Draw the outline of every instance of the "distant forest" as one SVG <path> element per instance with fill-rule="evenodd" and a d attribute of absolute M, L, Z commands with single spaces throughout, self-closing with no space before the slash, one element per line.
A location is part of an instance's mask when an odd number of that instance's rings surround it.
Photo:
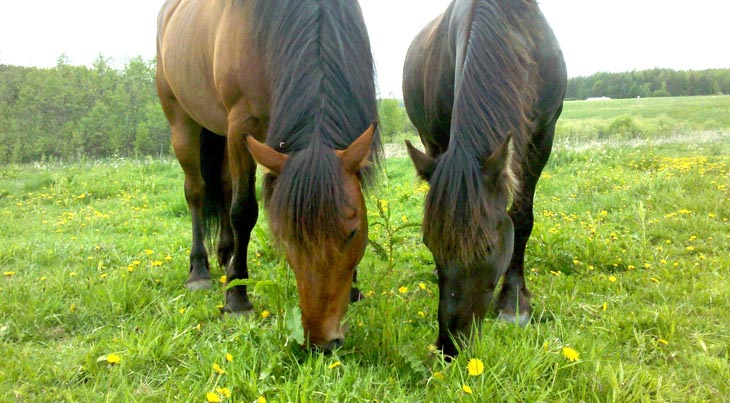
<path fill-rule="evenodd" d="M 678 71 L 667 69 L 653 69 L 620 73 L 600 73 L 587 77 L 577 77 L 569 79 L 566 91 L 566 100 L 577 100 L 595 97 L 624 98 L 689 96 L 730 94 L 730 69 L 715 69 L 695 71 Z"/>
<path fill-rule="evenodd" d="M 159 105 L 154 84 L 154 62 L 136 58 L 130 60 L 121 68 L 113 68 L 107 58 L 100 55 L 91 67 L 70 65 L 66 57 L 61 56 L 53 68 L 20 67 L 0 64 L 0 163 L 20 163 L 54 160 L 74 160 L 88 158 L 161 156 L 171 154 L 169 128 Z M 583 99 L 603 96 L 613 98 L 730 94 L 730 69 L 695 71 L 676 71 L 663 69 L 620 73 L 601 73 L 588 77 L 577 77 L 569 80 L 566 99 Z M 391 140 L 400 134 L 413 131 L 400 100 L 380 99 L 379 106 L 382 134 L 385 141 Z"/>

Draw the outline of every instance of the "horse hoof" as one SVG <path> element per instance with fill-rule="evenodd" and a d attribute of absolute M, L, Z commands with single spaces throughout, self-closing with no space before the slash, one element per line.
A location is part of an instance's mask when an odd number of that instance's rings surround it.
<path fill-rule="evenodd" d="M 350 296 L 350 302 L 353 303 L 360 301 L 364 299 L 365 299 L 365 295 L 361 293 L 359 289 L 354 287 L 351 289 Z"/>
<path fill-rule="evenodd" d="M 186 288 L 191 291 L 195 291 L 209 289 L 211 288 L 211 280 L 209 279 L 198 279 L 196 280 L 191 280 L 186 282 L 185 285 Z"/>
<path fill-rule="evenodd" d="M 250 309 L 239 311 L 233 311 L 224 306 L 221 310 L 221 314 L 223 318 L 232 319 L 237 319 L 241 317 L 248 319 L 254 317 L 254 310 Z"/>
<path fill-rule="evenodd" d="M 498 316 L 498 320 L 519 325 L 521 327 L 525 327 L 529 323 L 530 319 L 530 315 L 526 313 L 522 313 L 518 316 L 512 314 L 508 314 L 501 311 Z"/>

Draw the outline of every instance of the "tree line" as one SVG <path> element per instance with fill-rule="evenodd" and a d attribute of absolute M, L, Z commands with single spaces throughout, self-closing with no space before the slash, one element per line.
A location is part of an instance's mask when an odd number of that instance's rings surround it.
<path fill-rule="evenodd" d="M 657 69 L 616 73 L 599 73 L 586 77 L 577 77 L 569 79 L 566 91 L 566 100 L 572 100 L 585 99 L 593 97 L 625 98 L 648 97 L 663 97 L 713 95 L 730 94 L 730 69 L 713 69 L 694 71 L 679 71 L 657 68 Z"/>
<path fill-rule="evenodd" d="M 154 83 L 154 64 L 139 57 L 130 60 L 120 69 L 112 68 L 107 58 L 99 56 L 91 67 L 69 65 L 67 57 L 61 56 L 53 68 L 41 68 L 0 65 L 0 161 L 16 163 L 52 159 L 100 158 L 118 155 L 123 156 L 167 154 L 170 147 L 169 130 L 157 98 Z"/>
<path fill-rule="evenodd" d="M 155 63 L 138 57 L 130 60 L 121 68 L 112 67 L 109 59 L 100 55 L 90 67 L 69 65 L 67 57 L 60 56 L 54 68 L 25 67 L 0 64 L 0 163 L 19 163 L 49 160 L 74 160 L 82 158 L 130 157 L 171 155 L 171 150 L 168 125 L 158 101 L 154 83 Z M 697 71 L 677 71 L 664 69 L 619 73 L 599 73 L 592 76 L 571 78 L 568 82 L 566 99 L 581 99 L 604 96 L 614 98 L 730 94 L 730 69 L 721 69 Z M 394 99 L 380 99 L 379 105 L 381 135 L 387 141 L 415 133 L 401 101 Z"/>

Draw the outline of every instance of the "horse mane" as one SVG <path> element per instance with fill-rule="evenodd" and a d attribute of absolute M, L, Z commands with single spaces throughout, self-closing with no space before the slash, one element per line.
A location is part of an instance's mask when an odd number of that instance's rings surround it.
<path fill-rule="evenodd" d="M 333 151 L 345 149 L 377 119 L 373 61 L 366 27 L 357 1 L 327 0 L 259 0 L 254 5 L 252 15 L 254 40 L 263 57 L 270 84 L 270 111 L 266 142 L 270 147 L 290 155 L 286 168 L 277 179 L 273 189 L 265 191 L 270 218 L 278 217 L 278 222 L 271 222 L 275 235 L 289 234 L 310 252 L 332 237 L 332 224 L 338 224 L 346 201 L 343 187 L 342 166 Z M 369 166 L 361 170 L 360 175 L 364 187 L 371 185 L 376 170 Z M 376 132 L 369 158 L 377 164 L 381 151 L 380 138 Z"/>
<path fill-rule="evenodd" d="M 495 217 L 495 203 L 488 196 L 502 197 L 506 200 L 517 191 L 520 163 L 530 137 L 532 106 L 536 100 L 537 68 L 530 52 L 532 46 L 529 22 L 524 17 L 536 3 L 528 0 L 507 2 L 492 0 L 477 0 L 472 9 L 463 61 L 457 60 L 457 77 L 451 123 L 449 148 L 440 158 L 430 181 L 431 189 L 425 203 L 424 236 L 435 240 L 428 247 L 442 249 L 443 255 L 456 255 L 462 261 L 473 261 L 476 257 L 488 254 L 496 241 L 496 229 L 490 217 Z M 511 132 L 510 160 L 496 182 L 485 184 L 482 169 L 487 158 L 504 143 Z"/>

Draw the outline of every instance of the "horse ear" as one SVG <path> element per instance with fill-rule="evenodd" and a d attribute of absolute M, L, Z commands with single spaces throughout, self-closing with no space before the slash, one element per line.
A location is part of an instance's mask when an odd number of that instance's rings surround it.
<path fill-rule="evenodd" d="M 419 176 L 425 181 L 429 181 L 436 167 L 436 160 L 428 155 L 422 152 L 412 145 L 410 141 L 406 140 L 405 142 L 409 156 Z"/>
<path fill-rule="evenodd" d="M 253 136 L 249 135 L 246 138 L 247 147 L 250 153 L 258 164 L 262 166 L 275 175 L 279 175 L 282 171 L 284 165 L 288 159 L 287 155 L 276 151 L 267 145 L 259 142 Z"/>
<path fill-rule="evenodd" d="M 482 174 L 488 184 L 495 186 L 506 173 L 508 179 L 511 177 L 510 165 L 511 157 L 511 153 L 510 149 L 512 141 L 512 133 L 510 132 L 498 149 L 491 154 L 485 161 L 482 166 Z"/>
<path fill-rule="evenodd" d="M 346 171 L 353 173 L 357 173 L 362 168 L 368 165 L 368 159 L 372 143 L 377 126 L 377 122 L 373 122 L 359 137 L 344 150 L 337 150 L 336 153 L 340 159 Z"/>

